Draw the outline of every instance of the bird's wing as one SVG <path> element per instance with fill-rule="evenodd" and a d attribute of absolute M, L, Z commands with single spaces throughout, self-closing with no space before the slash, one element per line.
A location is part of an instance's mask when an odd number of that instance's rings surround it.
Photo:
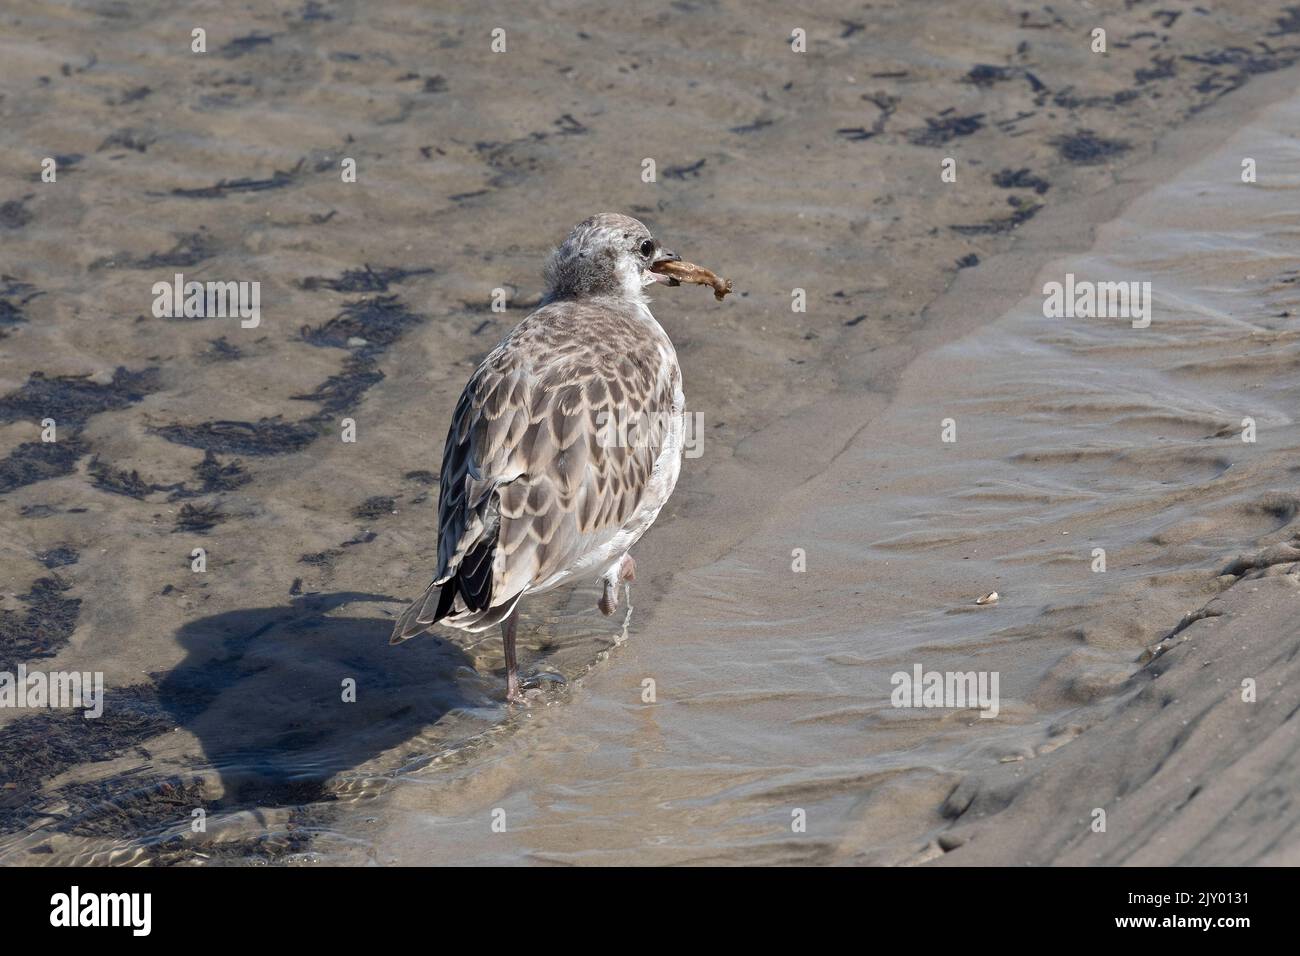
<path fill-rule="evenodd" d="M 661 332 L 657 336 L 639 320 L 590 304 L 561 303 L 539 309 L 487 357 L 471 379 L 456 407 L 444 452 L 439 507 L 439 567 L 435 584 L 459 575 L 463 584 L 490 583 L 485 567 L 469 567 L 473 560 L 491 561 L 490 605 L 509 602 L 526 588 L 549 578 L 612 538 L 637 509 L 669 431 L 680 380 L 674 352 Z M 484 545 L 494 541 L 490 556 Z"/>

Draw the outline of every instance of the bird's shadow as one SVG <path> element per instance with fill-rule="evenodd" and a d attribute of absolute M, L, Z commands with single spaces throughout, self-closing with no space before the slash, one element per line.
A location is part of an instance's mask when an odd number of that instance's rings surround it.
<path fill-rule="evenodd" d="M 330 611 L 349 603 L 393 599 L 364 593 L 340 592 L 303 596 L 289 606 L 249 608 L 214 615 L 188 623 L 176 633 L 186 659 L 158 681 L 158 702 L 175 723 L 197 736 L 211 769 L 220 774 L 226 807 L 261 807 L 291 805 L 326 798 L 330 776 L 356 767 L 407 742 L 455 708 L 483 706 L 482 682 L 473 677 L 473 661 L 462 649 L 431 636 L 396 646 L 387 644 L 393 623 L 385 618 L 327 616 Z"/>

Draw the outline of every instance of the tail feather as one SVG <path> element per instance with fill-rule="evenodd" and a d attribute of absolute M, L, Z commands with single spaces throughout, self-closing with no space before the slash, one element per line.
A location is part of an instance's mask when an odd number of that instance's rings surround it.
<path fill-rule="evenodd" d="M 427 630 L 428 625 L 421 624 L 418 619 L 422 614 L 428 600 L 436 589 L 443 587 L 435 583 L 429 585 L 425 592 L 411 604 L 405 610 L 395 623 L 390 639 L 390 644 L 398 644 Z"/>
<path fill-rule="evenodd" d="M 501 604 L 493 605 L 493 573 L 497 539 L 495 526 L 464 555 L 454 571 L 444 579 L 434 581 L 417 600 L 412 603 L 396 622 L 389 644 L 397 644 L 423 633 L 439 622 L 472 631 L 483 630 L 507 617 L 523 592 L 513 595 Z"/>
<path fill-rule="evenodd" d="M 454 577 L 443 583 L 434 582 L 427 587 L 424 593 L 411 604 L 397 620 L 390 638 L 390 644 L 397 644 L 428 631 L 431 627 L 449 616 L 454 616 L 453 610 L 458 589 L 457 578 Z"/>
<path fill-rule="evenodd" d="M 397 644 L 428 631 L 434 625 L 440 623 L 472 631 L 479 631 L 498 623 L 508 615 L 522 595 L 522 591 L 495 605 L 492 602 L 490 570 L 485 576 L 465 575 L 459 572 L 443 582 L 433 582 L 406 610 L 396 622 L 389 643 Z M 489 569 L 490 561 L 483 560 Z"/>
<path fill-rule="evenodd" d="M 395 624 L 389 644 L 398 644 L 424 633 L 440 623 L 472 632 L 479 632 L 499 623 L 509 615 L 525 592 L 521 591 L 500 604 L 478 610 L 472 610 L 465 607 L 463 601 L 456 602 L 457 586 L 454 578 L 442 584 L 431 584 L 424 594 L 409 606 Z M 437 608 L 433 614 L 422 613 L 432 602 L 434 593 L 438 594 Z"/>

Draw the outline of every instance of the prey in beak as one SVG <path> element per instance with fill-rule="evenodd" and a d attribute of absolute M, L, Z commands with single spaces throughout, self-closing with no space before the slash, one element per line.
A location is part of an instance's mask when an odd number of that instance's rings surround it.
<path fill-rule="evenodd" d="M 671 286 L 677 286 L 683 283 L 706 285 L 713 287 L 715 299 L 722 301 L 726 295 L 732 291 L 732 282 L 701 266 L 681 260 L 680 256 L 667 250 L 661 250 L 651 264 L 649 272 L 654 277 L 652 281 L 662 281 Z"/>

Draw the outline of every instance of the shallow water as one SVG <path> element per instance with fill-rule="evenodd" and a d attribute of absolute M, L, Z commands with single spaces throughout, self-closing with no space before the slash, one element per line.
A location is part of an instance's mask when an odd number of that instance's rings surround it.
<path fill-rule="evenodd" d="M 210 54 L 198 61 L 179 42 L 206 13 L 98 4 L 6 15 L 0 145 L 14 169 L 46 150 L 64 157 L 57 186 L 36 181 L 6 191 L 0 418 L 5 659 L 106 672 L 106 715 L 0 713 L 0 862 L 901 862 L 917 858 L 963 770 L 1057 744 L 1113 698 L 1143 649 L 1213 592 L 1216 561 L 1283 530 L 1294 514 L 1294 319 L 1294 176 L 1294 105 L 1173 180 L 1133 172 L 1160 131 L 1189 117 L 1224 136 L 1247 118 L 1213 103 L 1227 89 L 1297 58 L 1281 10 L 1186 18 L 1148 38 L 1149 12 L 1110 13 L 1112 36 L 1134 36 L 1100 71 L 1075 42 L 1082 21 L 1027 27 L 996 3 L 966 37 L 932 37 L 924 4 L 872 9 L 870 30 L 812 14 L 815 55 L 793 60 L 779 8 L 703 8 L 577 25 L 567 7 L 431 15 L 415 6 L 285 5 L 257 19 L 209 25 Z M 719 306 L 701 289 L 661 291 L 654 308 L 680 349 L 690 405 L 704 415 L 707 440 L 639 554 L 630 639 L 594 612 L 595 588 L 546 596 L 526 609 L 523 662 L 567 675 L 570 685 L 520 717 L 504 712 L 499 644 L 424 639 L 388 648 L 392 617 L 425 585 L 434 554 L 431 484 L 448 408 L 479 357 L 537 300 L 541 259 L 570 223 L 602 207 L 644 216 L 672 248 L 735 279 L 740 293 Z M 1158 185 L 1103 231 L 1096 248 L 1027 278 L 1044 253 L 1016 242 L 1006 216 L 1104 194 L 1118 174 Z M 1151 328 L 1041 319 L 1041 295 L 1019 296 L 1066 272 L 1153 280 L 1158 312 Z M 1000 718 L 889 707 L 889 674 L 915 664 L 1001 672 Z M 263 326 L 152 318 L 150 286 L 179 270 L 188 278 L 262 281 Z M 506 70 L 481 40 L 504 16 L 514 39 Z M 941 188 L 930 171 L 949 151 L 960 158 L 959 188 Z M 56 449 L 30 446 L 48 409 L 63 429 Z M 995 173 L 1024 167 L 1048 187 L 1002 187 Z M 1275 33 L 1247 68 L 1222 52 Z M 691 24 L 730 13 L 734 27 L 721 42 Z M 1258 158 L 1262 183 L 1242 193 L 1239 155 Z M 1248 414 L 1262 438 L 1245 449 L 1233 430 Z M 339 182 L 340 156 L 358 158 L 359 183 Z M 639 182 L 643 156 L 659 157 L 660 183 Z M 1108 573 L 1088 572 L 1087 552 L 1106 546 Z M 938 442 L 939 420 L 957 418 L 957 444 Z M 1075 230 L 1110 215 L 1078 204 Z M 344 415 L 358 422 L 355 445 L 337 439 Z M 194 546 L 208 549 L 207 573 L 189 571 Z M 487 307 L 498 286 L 513 300 L 504 315 Z M 808 312 L 789 311 L 794 287 L 808 291 Z M 794 808 L 808 811 L 807 833 L 789 831 Z M 791 572 L 792 549 L 807 552 L 808 573 Z M 1141 78 L 1172 55 L 1173 76 Z M 970 604 L 997 588 L 996 608 Z"/>

